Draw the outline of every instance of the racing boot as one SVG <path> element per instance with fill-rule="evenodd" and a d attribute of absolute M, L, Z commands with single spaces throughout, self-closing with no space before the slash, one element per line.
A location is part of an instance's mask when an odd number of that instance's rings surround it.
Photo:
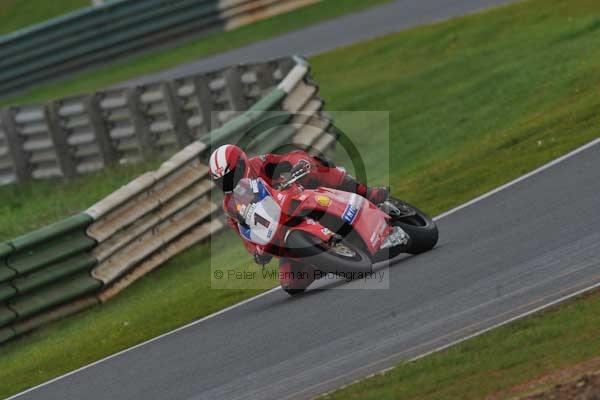
<path fill-rule="evenodd" d="M 380 187 L 372 187 L 367 189 L 367 199 L 377 206 L 383 203 L 388 200 L 390 192 L 389 187 L 384 186 Z"/>
<path fill-rule="evenodd" d="M 355 178 L 349 175 L 346 175 L 343 180 L 339 188 L 346 191 L 356 193 L 366 198 L 370 201 L 376 205 L 378 205 L 384 202 L 388 199 L 390 191 L 388 187 L 368 187 L 361 183 L 357 182 Z"/>
<path fill-rule="evenodd" d="M 279 274 L 280 284 L 283 290 L 292 295 L 298 294 L 304 292 L 308 286 L 314 282 L 315 278 L 315 271 L 309 266 L 285 258 L 280 259 Z"/>

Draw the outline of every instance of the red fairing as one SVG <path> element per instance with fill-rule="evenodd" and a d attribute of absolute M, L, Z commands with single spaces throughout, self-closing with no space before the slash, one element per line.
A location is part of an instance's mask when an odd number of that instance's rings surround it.
<path fill-rule="evenodd" d="M 320 239 L 325 242 L 329 241 L 334 234 L 333 232 L 323 226 L 318 222 L 312 219 L 308 218 L 299 224 L 294 226 L 291 230 L 300 230 L 305 231 Z"/>
<path fill-rule="evenodd" d="M 314 210 L 333 215 L 353 226 L 353 228 L 362 238 L 371 254 L 375 254 L 380 248 L 382 242 L 390 232 L 389 217 L 380 210 L 374 205 L 361 196 L 351 193 L 335 189 L 325 188 L 320 188 L 313 190 L 305 190 L 296 196 L 289 198 L 301 201 L 301 204 L 293 214 L 297 214 L 302 210 Z"/>
<path fill-rule="evenodd" d="M 266 252 L 282 257 L 288 256 L 285 244 L 286 237 L 290 230 L 303 230 L 327 243 L 334 234 L 319 221 L 306 216 L 325 214 L 333 216 L 349 225 L 362 239 L 369 252 L 374 255 L 379 251 L 382 243 L 387 237 L 391 230 L 388 216 L 365 198 L 357 194 L 329 188 L 306 189 L 295 184 L 287 189 L 279 191 L 271 187 L 262 179 L 242 179 L 232 195 L 225 195 L 224 206 L 230 216 L 229 224 L 244 240 L 245 247 L 251 252 Z M 236 199 L 244 201 L 238 203 Z"/>
<path fill-rule="evenodd" d="M 384 214 L 375 206 L 371 202 L 365 201 L 357 221 L 354 225 L 355 231 L 357 231 L 366 243 L 371 254 L 375 254 L 379 250 L 382 243 L 391 231 L 391 229 L 388 216 Z"/>

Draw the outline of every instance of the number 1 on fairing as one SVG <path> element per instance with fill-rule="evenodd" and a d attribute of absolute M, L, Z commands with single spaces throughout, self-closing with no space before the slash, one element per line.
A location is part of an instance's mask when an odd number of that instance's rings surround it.
<path fill-rule="evenodd" d="M 266 228 L 268 229 L 270 225 L 270 221 L 268 221 L 268 220 L 257 213 L 255 213 L 254 216 L 254 224 L 257 225 L 261 225 Z"/>

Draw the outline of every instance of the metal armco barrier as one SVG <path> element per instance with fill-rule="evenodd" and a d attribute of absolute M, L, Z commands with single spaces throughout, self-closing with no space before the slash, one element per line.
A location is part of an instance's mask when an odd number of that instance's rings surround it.
<path fill-rule="evenodd" d="M 182 38 L 191 34 L 198 35 L 217 30 L 227 30 L 313 3 L 318 0 L 119 0 L 96 7 L 90 7 L 2 37 L 0 41 L 0 94 L 5 95 L 99 62 Z"/>
<path fill-rule="evenodd" d="M 210 192 L 213 188 L 205 163 L 212 147 L 227 142 L 249 141 L 243 146 L 252 154 L 301 147 L 320 154 L 336 142 L 335 133 L 329 133 L 330 121 L 322 115 L 323 101 L 317 97 L 318 88 L 309 78 L 309 67 L 305 60 L 296 57 L 286 60 L 289 66 L 276 87 L 242 114 L 205 133 L 200 122 L 190 129 L 196 129 L 202 140 L 194 140 L 155 170 L 144 174 L 92 206 L 84 212 L 53 225 L 0 245 L 0 343 L 54 320 L 108 300 L 138 279 L 189 247 L 206 239 L 224 227 L 219 219 L 211 217 L 221 209 L 210 201 Z M 226 121 L 232 114 L 222 109 L 219 119 Z M 126 102 L 114 107 L 126 107 Z"/>

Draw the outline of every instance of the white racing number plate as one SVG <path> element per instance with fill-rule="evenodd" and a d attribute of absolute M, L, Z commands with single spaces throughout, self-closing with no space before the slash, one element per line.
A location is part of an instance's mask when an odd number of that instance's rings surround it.
<path fill-rule="evenodd" d="M 271 242 L 272 238 L 278 227 L 281 214 L 281 209 L 274 199 L 273 199 L 260 181 L 253 181 L 253 186 L 257 185 L 258 196 L 257 201 L 249 205 L 244 213 L 245 222 L 249 229 L 240 225 L 240 231 L 244 237 L 254 243 L 261 245 L 265 245 Z"/>

